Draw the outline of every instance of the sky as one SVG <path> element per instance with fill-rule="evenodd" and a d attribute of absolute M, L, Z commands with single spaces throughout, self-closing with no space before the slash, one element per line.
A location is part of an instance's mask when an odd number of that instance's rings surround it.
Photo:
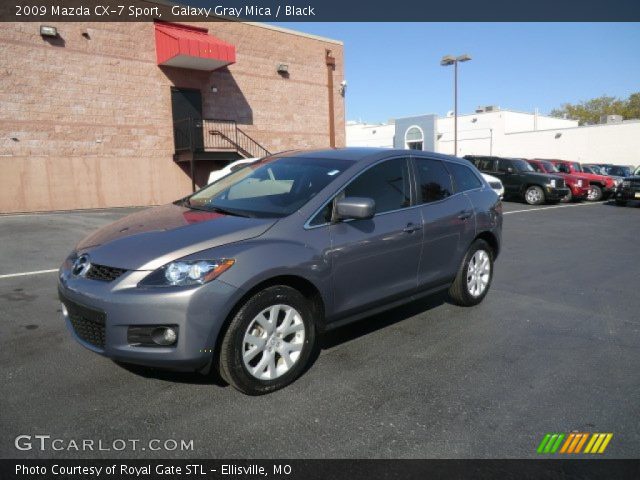
<path fill-rule="evenodd" d="M 603 95 L 625 97 L 640 90 L 640 23 L 282 23 L 278 26 L 343 40 L 345 52 L 345 77 L 348 83 L 346 95 L 347 119 L 371 122 L 385 122 L 391 118 L 427 113 L 445 114 L 453 108 L 453 68 L 439 66 L 442 55 L 468 53 L 473 60 L 459 65 L 459 113 L 471 113 L 480 105 L 497 105 L 507 109 L 532 112 L 537 107 L 542 115 L 567 102 L 573 103 Z"/>

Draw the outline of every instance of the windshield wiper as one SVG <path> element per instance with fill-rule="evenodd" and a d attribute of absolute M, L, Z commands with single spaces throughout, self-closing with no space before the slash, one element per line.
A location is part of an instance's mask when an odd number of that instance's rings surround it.
<path fill-rule="evenodd" d="M 250 218 L 250 216 L 246 214 L 237 212 L 237 211 L 228 210 L 220 207 L 214 206 L 210 206 L 205 209 L 202 210 L 212 211 L 223 214 L 248 218 Z"/>

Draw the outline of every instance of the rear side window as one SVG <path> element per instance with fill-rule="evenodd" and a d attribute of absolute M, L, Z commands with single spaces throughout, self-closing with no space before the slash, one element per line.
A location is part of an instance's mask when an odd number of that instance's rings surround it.
<path fill-rule="evenodd" d="M 408 163 L 406 158 L 397 158 L 382 162 L 368 169 L 345 188 L 344 192 L 346 197 L 366 197 L 375 200 L 376 214 L 408 207 L 411 202 L 408 169 Z"/>
<path fill-rule="evenodd" d="M 484 158 L 480 158 L 475 164 L 476 166 L 479 170 L 492 171 L 494 168 L 493 163 L 494 163 L 492 159 L 490 158 L 482 157 Z"/>
<path fill-rule="evenodd" d="M 507 169 L 512 166 L 510 161 L 505 159 L 499 159 L 498 162 L 498 171 L 503 172 L 507 172 Z"/>
<path fill-rule="evenodd" d="M 454 163 L 448 163 L 447 165 L 453 176 L 455 185 L 455 192 L 461 192 L 471 190 L 482 187 L 483 184 L 473 171 L 466 166 Z"/>
<path fill-rule="evenodd" d="M 415 158 L 415 162 L 417 174 L 419 200 L 423 203 L 428 203 L 444 199 L 452 195 L 453 190 L 451 179 L 449 173 L 441 161 L 431 159 L 419 158 Z"/>

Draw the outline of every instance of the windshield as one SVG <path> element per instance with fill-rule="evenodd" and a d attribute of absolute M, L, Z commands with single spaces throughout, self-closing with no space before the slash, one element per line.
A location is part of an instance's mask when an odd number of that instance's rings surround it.
<path fill-rule="evenodd" d="M 550 173 L 559 173 L 559 171 L 558 169 L 553 163 L 545 161 L 546 162 L 541 162 L 541 163 L 543 166 L 545 172 Z"/>
<path fill-rule="evenodd" d="M 523 172 L 533 172 L 535 171 L 533 167 L 526 161 L 521 159 L 513 159 L 513 164 L 516 169 L 517 170 Z"/>
<path fill-rule="evenodd" d="M 631 175 L 631 169 L 630 167 L 618 166 L 606 166 L 608 167 L 603 167 L 603 168 L 608 175 L 615 176 L 626 177 Z"/>
<path fill-rule="evenodd" d="M 580 163 L 574 162 L 571 164 L 573 168 L 576 172 L 582 172 L 582 168 Z"/>
<path fill-rule="evenodd" d="M 289 215 L 299 209 L 350 166 L 353 162 L 336 159 L 317 159 L 293 157 L 268 157 L 230 174 L 214 182 L 185 200 L 186 205 L 194 209 L 217 211 L 234 215 L 253 217 L 283 217 Z"/>

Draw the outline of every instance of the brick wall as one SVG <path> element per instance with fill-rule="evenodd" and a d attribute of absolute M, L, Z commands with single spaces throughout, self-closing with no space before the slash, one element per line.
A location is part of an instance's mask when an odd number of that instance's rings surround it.
<path fill-rule="evenodd" d="M 173 139 L 170 86 L 198 88 L 202 91 L 205 117 L 234 119 L 249 134 L 271 151 L 299 148 L 325 147 L 329 145 L 327 82 L 325 49 L 331 49 L 338 62 L 334 73 L 336 142 L 341 147 L 345 144 L 344 100 L 337 91 L 343 76 L 343 50 L 340 44 L 238 22 L 198 23 L 213 35 L 236 46 L 237 62 L 226 69 L 207 73 L 156 65 L 153 23 L 68 23 L 56 22 L 61 39 L 50 43 L 39 36 L 39 23 L 5 23 L 0 31 L 0 213 L 161 204 L 188 194 L 191 187 L 190 177 L 173 160 Z M 276 72 L 278 63 L 288 63 L 290 75 L 285 79 Z"/>

